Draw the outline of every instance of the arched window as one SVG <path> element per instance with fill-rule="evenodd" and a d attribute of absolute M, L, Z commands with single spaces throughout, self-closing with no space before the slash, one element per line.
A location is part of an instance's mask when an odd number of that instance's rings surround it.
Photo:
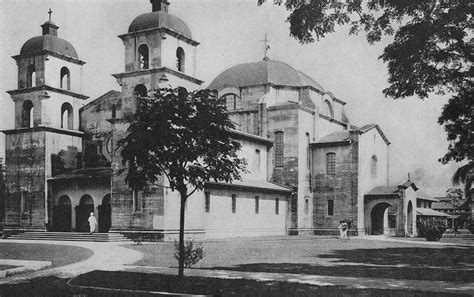
<path fill-rule="evenodd" d="M 73 109 L 71 105 L 71 104 L 67 103 L 62 104 L 61 111 L 61 128 L 63 129 L 67 129 L 72 130 L 73 128 Z"/>
<path fill-rule="evenodd" d="M 30 128 L 33 127 L 33 104 L 31 101 L 27 100 L 25 101 L 24 102 L 22 108 L 22 127 Z"/>
<path fill-rule="evenodd" d="M 111 196 L 110 194 L 106 194 L 103 198 L 102 201 L 102 205 L 110 205 L 111 203 Z"/>
<path fill-rule="evenodd" d="M 148 93 L 146 86 L 142 84 L 138 84 L 134 89 L 134 97 L 146 97 Z"/>
<path fill-rule="evenodd" d="M 334 115 L 333 109 L 331 103 L 327 100 L 324 101 L 323 110 L 323 115 L 327 116 L 333 119 Z"/>
<path fill-rule="evenodd" d="M 226 94 L 221 97 L 222 100 L 225 100 L 226 107 L 228 111 L 241 109 L 242 108 L 242 104 L 240 96 L 239 98 L 236 94 L 228 93 L 230 94 Z"/>
<path fill-rule="evenodd" d="M 328 175 L 335 175 L 336 171 L 336 154 L 332 152 L 326 154 L 326 158 L 327 172 Z"/>
<path fill-rule="evenodd" d="M 70 198 L 66 195 L 64 195 L 60 197 L 57 204 L 60 205 L 67 206 L 71 206 L 71 202 Z"/>
<path fill-rule="evenodd" d="M 377 176 L 377 162 L 378 162 L 376 154 L 375 156 L 374 154 L 371 158 L 371 162 L 370 166 L 371 172 L 371 176 L 372 178 L 376 178 Z"/>
<path fill-rule="evenodd" d="M 70 72 L 68 68 L 66 67 L 62 67 L 60 73 L 60 88 L 68 90 L 70 90 Z"/>
<path fill-rule="evenodd" d="M 276 132 L 275 133 L 275 166 L 278 167 L 282 167 L 283 165 L 283 159 L 284 155 L 283 144 L 284 139 L 283 136 L 284 136 L 282 131 L 278 131 Z"/>
<path fill-rule="evenodd" d="M 111 107 L 112 117 L 112 119 L 115 119 L 116 117 L 116 111 L 117 107 L 114 103 Z"/>
<path fill-rule="evenodd" d="M 183 72 L 185 71 L 185 54 L 184 50 L 180 47 L 179 46 L 176 52 L 177 62 L 177 67 L 178 71 Z"/>
<path fill-rule="evenodd" d="M 144 70 L 149 68 L 149 50 L 147 45 L 143 44 L 139 46 L 138 51 L 138 56 L 139 68 L 140 70 Z"/>
<path fill-rule="evenodd" d="M 259 149 L 256 149 L 255 152 L 255 164 L 254 168 L 256 173 L 260 172 L 261 164 L 261 153 Z"/>
<path fill-rule="evenodd" d="M 94 205 L 94 201 L 92 197 L 89 195 L 85 195 L 81 197 L 79 204 L 80 206 L 89 205 Z"/>
<path fill-rule="evenodd" d="M 35 87 L 36 85 L 36 74 L 35 67 L 34 65 L 30 65 L 29 67 L 28 65 L 27 76 L 27 87 Z"/>

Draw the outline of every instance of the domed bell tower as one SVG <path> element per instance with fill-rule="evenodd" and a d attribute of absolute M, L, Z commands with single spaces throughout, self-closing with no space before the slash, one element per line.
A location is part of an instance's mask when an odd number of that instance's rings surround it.
<path fill-rule="evenodd" d="M 191 31 L 183 20 L 169 13 L 169 2 L 165 0 L 151 0 L 152 12 L 140 15 L 132 21 L 126 34 L 119 35 L 125 47 L 125 72 L 113 75 L 122 87 L 122 106 L 124 110 L 135 110 L 135 99 L 137 95 L 145 96 L 151 90 L 162 87 L 175 87 L 182 86 L 190 90 L 197 89 L 203 82 L 195 77 L 196 73 L 196 48 L 199 43 L 192 39 Z"/>
<path fill-rule="evenodd" d="M 3 131 L 6 135 L 6 200 L 5 229 L 44 230 L 51 224 L 51 212 L 54 202 L 48 193 L 48 178 L 78 168 L 80 164 L 78 157 L 82 150 L 82 139 L 83 133 L 79 131 L 79 110 L 88 97 L 81 94 L 81 78 L 82 66 L 86 63 L 79 59 L 76 51 L 71 43 L 57 36 L 59 27 L 51 21 L 51 10 L 50 17 L 42 26 L 42 35 L 31 38 L 22 46 L 19 55 L 13 56 L 18 66 L 18 89 L 8 91 L 15 105 L 15 129 Z"/>

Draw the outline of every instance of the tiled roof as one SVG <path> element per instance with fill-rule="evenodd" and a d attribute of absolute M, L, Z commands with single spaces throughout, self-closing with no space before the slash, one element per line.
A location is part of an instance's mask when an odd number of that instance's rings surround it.
<path fill-rule="evenodd" d="M 56 180 L 77 179 L 91 179 L 103 177 L 111 177 L 112 173 L 112 171 L 110 167 L 99 167 L 97 168 L 91 168 L 81 169 L 61 174 L 55 176 L 48 179 L 49 180 Z"/>
<path fill-rule="evenodd" d="M 444 213 L 428 208 L 416 208 L 416 213 L 417 215 L 426 216 L 431 216 L 446 217 L 450 217 L 450 215 Z"/>
<path fill-rule="evenodd" d="M 350 132 L 346 131 L 339 131 L 328 134 L 319 140 L 313 143 L 319 144 L 328 143 L 343 142 L 350 141 Z"/>
<path fill-rule="evenodd" d="M 372 190 L 365 194 L 366 195 L 372 196 L 395 195 L 399 195 L 398 188 L 397 186 L 379 186 L 372 189 Z"/>
<path fill-rule="evenodd" d="M 207 185 L 211 186 L 232 187 L 242 187 L 258 189 L 284 192 L 291 193 L 292 189 L 270 182 L 263 180 L 259 180 L 247 178 L 243 178 L 242 182 L 237 180 L 231 183 L 217 182 L 207 182 Z"/>

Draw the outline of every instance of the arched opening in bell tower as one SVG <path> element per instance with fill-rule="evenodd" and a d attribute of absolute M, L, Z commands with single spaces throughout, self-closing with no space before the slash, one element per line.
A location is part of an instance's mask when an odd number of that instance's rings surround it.
<path fill-rule="evenodd" d="M 29 100 L 25 100 L 22 107 L 22 127 L 28 128 L 32 128 L 33 126 L 33 112 L 34 108 L 33 107 L 33 103 Z"/>
<path fill-rule="evenodd" d="M 70 72 L 68 68 L 66 67 L 62 67 L 60 73 L 60 88 L 68 90 L 70 90 Z"/>
<path fill-rule="evenodd" d="M 134 89 L 134 91 L 133 93 L 134 97 L 146 97 L 148 93 L 146 86 L 142 84 L 138 84 Z"/>
<path fill-rule="evenodd" d="M 140 70 L 144 70 L 149 68 L 149 50 L 147 45 L 143 44 L 139 46 L 138 50 L 139 68 Z"/>
<path fill-rule="evenodd" d="M 73 109 L 70 103 L 64 103 L 61 108 L 61 128 L 64 129 L 72 130 L 73 128 Z"/>
<path fill-rule="evenodd" d="M 176 50 L 177 64 L 177 70 L 181 72 L 184 72 L 185 70 L 185 53 L 183 49 L 184 48 L 178 47 L 177 52 Z"/>
<path fill-rule="evenodd" d="M 27 87 L 35 87 L 36 85 L 36 72 L 35 67 L 34 65 L 30 65 L 29 67 L 28 65 L 27 76 Z"/>

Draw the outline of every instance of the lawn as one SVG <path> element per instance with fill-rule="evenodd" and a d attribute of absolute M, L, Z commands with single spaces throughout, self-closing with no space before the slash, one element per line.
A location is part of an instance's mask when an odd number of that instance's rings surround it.
<path fill-rule="evenodd" d="M 287 273 L 331 276 L 381 278 L 419 280 L 471 282 L 474 278 L 474 246 L 462 246 L 458 247 L 433 245 L 425 245 L 418 243 L 406 243 L 375 241 L 354 238 L 350 240 L 340 240 L 332 238 L 313 238 L 304 240 L 288 240 L 282 239 L 254 241 L 253 240 L 209 242 L 203 242 L 206 257 L 194 267 L 206 269 L 256 272 Z M 135 265 L 143 266 L 176 267 L 177 263 L 173 256 L 173 244 L 162 244 L 129 245 L 125 246 L 144 253 L 144 258 Z"/>
<path fill-rule="evenodd" d="M 93 255 L 92 251 L 85 248 L 72 246 L 62 245 L 23 243 L 18 243 L 0 242 L 0 259 L 36 260 L 39 261 L 51 261 L 53 267 L 63 266 L 87 259 Z"/>
<path fill-rule="evenodd" d="M 115 272 L 95 271 L 81 276 L 70 281 L 53 277 L 34 279 L 28 282 L 0 286 L 0 296 L 85 296 L 89 297 L 98 296 L 166 296 L 170 295 L 147 294 L 146 291 L 179 293 L 184 294 L 195 294 L 217 296 L 286 296 L 374 296 L 415 297 L 467 296 L 469 295 L 400 290 L 356 289 L 351 289 L 335 286 L 314 286 L 297 283 L 235 279 L 225 279 L 190 277 L 180 279 L 175 276 L 155 274 L 148 274 L 125 272 Z"/>

